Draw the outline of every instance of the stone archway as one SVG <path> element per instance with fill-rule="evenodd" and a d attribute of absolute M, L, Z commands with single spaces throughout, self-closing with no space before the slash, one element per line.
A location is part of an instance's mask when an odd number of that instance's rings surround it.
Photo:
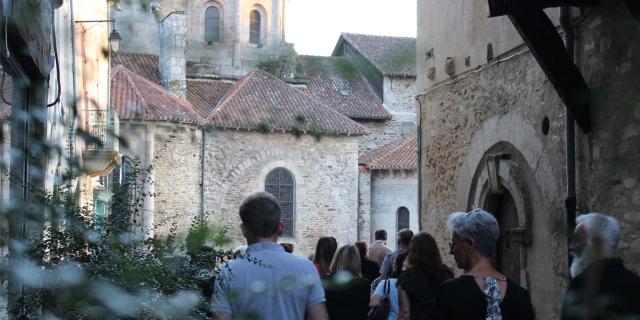
<path fill-rule="evenodd" d="M 468 199 L 468 208 L 482 208 L 494 214 L 500 225 L 501 233 L 496 252 L 493 258 L 494 265 L 503 273 L 517 283 L 526 288 L 529 287 L 527 264 L 527 252 L 532 240 L 531 221 L 531 203 L 530 194 L 525 179 L 524 164 L 521 164 L 521 156 L 515 147 L 507 143 L 499 143 L 488 150 L 476 169 Z"/>

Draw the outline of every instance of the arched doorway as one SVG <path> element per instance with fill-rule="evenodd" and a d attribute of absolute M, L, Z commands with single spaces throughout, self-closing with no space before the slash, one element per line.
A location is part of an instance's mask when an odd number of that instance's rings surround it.
<path fill-rule="evenodd" d="M 520 284 L 521 260 L 521 256 L 522 244 L 516 241 L 516 237 L 512 237 L 511 233 L 519 227 L 518 218 L 518 213 L 516 204 L 510 192 L 505 191 L 501 194 L 491 194 L 487 199 L 484 209 L 494 214 L 500 226 L 500 237 L 497 244 L 496 251 L 492 258 L 494 266 L 502 273 L 515 282 Z"/>
<path fill-rule="evenodd" d="M 497 269 L 515 282 L 526 288 L 530 286 L 527 265 L 527 258 L 532 243 L 531 228 L 532 218 L 531 220 L 532 205 L 530 197 L 532 193 L 526 181 L 527 171 L 527 165 L 518 151 L 506 142 L 496 145 L 486 152 L 476 169 L 470 190 L 468 208 L 482 208 L 495 215 L 500 227 L 500 235 L 495 253 L 492 258 L 492 262 Z"/>

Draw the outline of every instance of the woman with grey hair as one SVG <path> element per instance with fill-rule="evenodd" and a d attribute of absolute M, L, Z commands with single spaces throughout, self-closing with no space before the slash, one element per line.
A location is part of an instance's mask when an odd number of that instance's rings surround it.
<path fill-rule="evenodd" d="M 450 243 L 450 252 L 454 257 L 458 268 L 464 270 L 464 274 L 454 279 L 443 282 L 439 289 L 432 316 L 432 320 L 452 320 L 457 319 L 472 320 L 476 319 L 491 320 L 504 320 L 515 319 L 530 320 L 534 319 L 533 310 L 528 292 L 496 270 L 491 264 L 490 258 L 494 252 L 500 233 L 499 225 L 493 215 L 481 209 L 474 209 L 467 213 L 457 212 L 450 215 L 447 224 L 448 228 L 452 233 L 452 239 Z"/>

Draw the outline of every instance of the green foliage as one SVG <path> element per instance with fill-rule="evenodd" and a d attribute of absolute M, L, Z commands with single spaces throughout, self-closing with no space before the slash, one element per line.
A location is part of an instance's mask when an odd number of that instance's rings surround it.
<path fill-rule="evenodd" d="M 39 190 L 33 190 L 36 200 L 43 209 L 51 213 L 50 221 L 43 230 L 41 237 L 35 237 L 26 244 L 24 256 L 3 272 L 3 276 L 19 277 L 27 290 L 33 290 L 36 294 L 27 295 L 28 299 L 15 301 L 21 306 L 12 310 L 32 310 L 13 317 L 50 315 L 62 319 L 112 319 L 125 318 L 148 319 L 210 319 L 212 315 L 209 305 L 214 273 L 219 265 L 237 256 L 233 251 L 217 249 L 229 242 L 228 229 L 211 227 L 207 223 L 206 216 L 198 215 L 193 221 L 185 241 L 181 241 L 173 227 L 168 236 L 161 238 L 143 239 L 136 220 L 142 213 L 143 196 L 141 185 L 145 180 L 146 170 L 140 169 L 139 160 L 135 158 L 124 182 L 115 185 L 109 207 L 111 212 L 104 221 L 96 221 L 88 210 L 77 205 L 72 197 L 56 192 L 52 194 Z"/>
<path fill-rule="evenodd" d="M 270 127 L 267 123 L 263 122 L 261 122 L 257 124 L 257 128 L 260 133 L 266 134 L 270 132 Z"/>
<path fill-rule="evenodd" d="M 281 75 L 285 67 L 284 63 L 281 62 L 277 60 L 271 60 L 267 61 L 263 61 L 257 64 L 256 68 L 269 73 L 279 78 L 280 78 Z"/>

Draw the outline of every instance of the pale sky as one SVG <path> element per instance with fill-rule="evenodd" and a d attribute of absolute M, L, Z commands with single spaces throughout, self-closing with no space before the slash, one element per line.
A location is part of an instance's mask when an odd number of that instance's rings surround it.
<path fill-rule="evenodd" d="M 416 16 L 417 6 L 416 0 L 286 0 L 285 8 L 286 12 L 286 41 L 295 44 L 295 49 L 299 54 L 327 56 L 331 54 L 341 32 L 347 32 L 380 35 L 415 37 L 417 28 Z"/>

